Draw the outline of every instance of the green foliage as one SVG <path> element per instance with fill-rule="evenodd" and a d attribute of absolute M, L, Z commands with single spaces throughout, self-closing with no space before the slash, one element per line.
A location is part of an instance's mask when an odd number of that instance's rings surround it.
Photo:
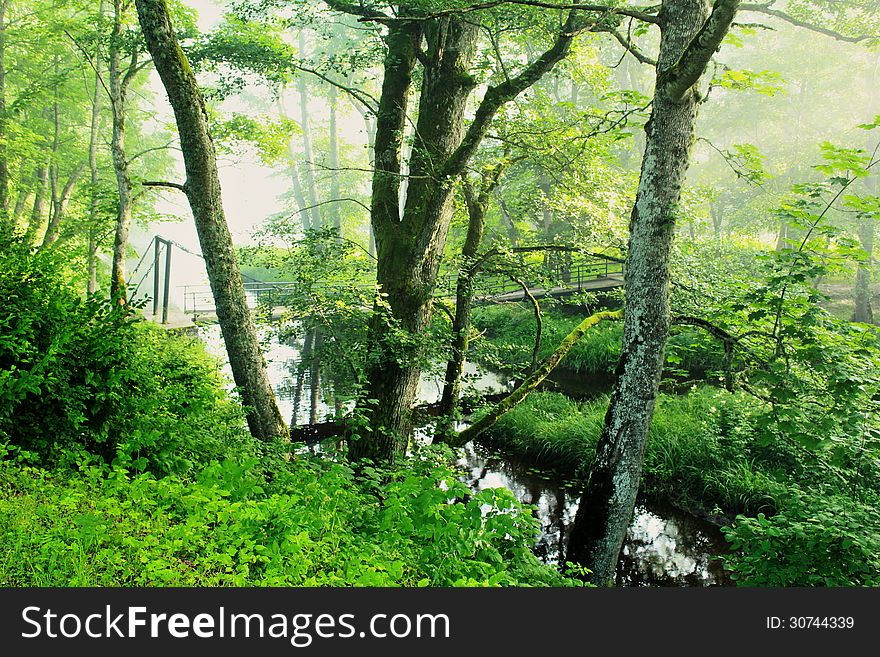
<path fill-rule="evenodd" d="M 49 472 L 8 461 L 0 462 L 0 538 L 6 548 L 0 558 L 0 584 L 7 586 L 382 586 L 575 585 L 540 562 L 529 550 L 538 530 L 535 518 L 507 490 L 488 490 L 468 499 L 468 490 L 443 463 L 450 455 L 429 450 L 389 472 L 370 471 L 366 480 L 356 478 L 349 466 L 320 457 L 301 455 L 290 461 L 275 457 L 215 461 L 194 474 L 191 480 L 92 465 L 73 471 Z M 271 470 L 271 478 L 259 473 Z"/>
<path fill-rule="evenodd" d="M 242 409 L 228 397 L 218 363 L 206 355 L 199 341 L 142 325 L 121 308 L 93 298 L 83 300 L 63 285 L 60 264 L 50 255 L 32 256 L 27 249 L 0 251 L 0 292 L 7 301 L 0 316 L 0 542 L 0 586 L 295 586 L 342 585 L 376 586 L 577 585 L 538 561 L 530 549 L 540 529 L 533 515 L 507 490 L 486 490 L 473 497 L 451 467 L 452 453 L 438 448 L 423 449 L 390 470 L 365 468 L 359 475 L 332 455 L 291 454 L 291 445 L 257 442 L 246 433 Z"/>
<path fill-rule="evenodd" d="M 880 519 L 875 511 L 880 498 L 876 477 L 864 478 L 862 485 L 842 484 L 840 475 L 792 440 L 767 441 L 761 405 L 749 396 L 710 388 L 699 388 L 684 396 L 659 396 L 643 466 L 642 493 L 671 502 L 687 511 L 722 521 L 732 551 L 723 558 L 737 584 L 754 586 L 877 585 L 880 571 Z M 483 435 L 487 443 L 530 464 L 568 474 L 577 487 L 591 462 L 602 427 L 607 398 L 580 404 L 556 393 L 535 393 Z"/>
<path fill-rule="evenodd" d="M 759 514 L 755 517 L 739 516 L 731 527 L 723 529 L 734 551 L 725 557 L 725 563 L 738 585 L 755 586 L 880 586 L 880 521 L 876 510 L 880 499 L 875 497 L 869 501 L 857 501 L 848 496 L 807 491 L 792 487 L 784 499 L 781 510 L 773 516 Z"/>
<path fill-rule="evenodd" d="M 778 485 L 773 477 L 795 461 L 789 451 L 758 445 L 746 428 L 755 412 L 748 398 L 703 386 L 685 395 L 659 395 L 644 463 L 642 492 L 671 502 L 688 511 L 704 514 L 718 513 L 732 519 L 736 513 L 774 510 Z M 576 486 L 588 472 L 603 425 L 609 398 L 603 397 L 587 402 L 575 402 L 559 393 L 535 393 L 485 433 L 485 442 L 526 462 L 565 473 Z"/>
<path fill-rule="evenodd" d="M 192 339 L 172 338 L 160 329 L 143 324 L 125 309 L 94 296 L 83 300 L 62 281 L 64 268 L 53 253 L 32 255 L 23 248 L 8 248 L 0 252 L 0 297 L 6 299 L 0 314 L 0 438 L 19 454 L 44 466 L 75 458 L 81 450 L 139 471 L 149 469 L 158 473 L 185 472 L 197 462 L 230 454 L 242 448 L 241 411 L 224 397 L 218 363 L 206 355 L 200 343 Z"/>

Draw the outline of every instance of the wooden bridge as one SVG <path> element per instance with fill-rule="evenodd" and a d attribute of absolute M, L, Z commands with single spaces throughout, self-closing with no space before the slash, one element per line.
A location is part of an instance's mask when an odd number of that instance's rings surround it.
<path fill-rule="evenodd" d="M 558 266 L 543 274 L 538 270 L 526 270 L 519 279 L 500 273 L 485 274 L 477 277 L 475 288 L 475 304 L 483 304 L 520 301 L 527 298 L 524 286 L 534 298 L 563 297 L 582 292 L 605 292 L 622 286 L 624 282 L 625 266 L 619 259 L 593 255 L 578 258 L 567 267 Z M 261 306 L 272 308 L 287 306 L 302 290 L 304 284 L 293 281 L 262 281 L 244 279 L 244 285 L 250 308 Z M 210 287 L 206 285 L 182 286 L 184 304 L 183 312 L 195 320 L 201 315 L 213 315 L 216 311 Z M 456 296 L 457 273 L 438 277 L 436 296 L 448 298 Z M 351 288 L 351 285 L 327 283 L 319 286 L 324 290 Z M 360 285 L 365 290 L 373 289 L 373 283 Z"/>

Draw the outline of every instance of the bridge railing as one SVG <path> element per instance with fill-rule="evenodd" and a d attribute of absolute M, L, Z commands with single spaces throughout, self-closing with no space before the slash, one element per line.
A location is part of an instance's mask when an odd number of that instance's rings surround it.
<path fill-rule="evenodd" d="M 564 293 L 568 290 L 575 291 L 586 287 L 589 282 L 605 279 L 622 281 L 625 270 L 624 262 L 596 256 L 576 260 L 571 263 L 558 263 L 549 271 L 525 270 L 519 278 L 532 290 L 550 288 L 556 293 Z M 249 307 L 254 308 L 259 305 L 280 306 L 302 289 L 302 283 L 291 281 L 280 281 L 266 282 L 249 280 L 244 282 Z M 481 297 L 496 297 L 523 290 L 509 274 L 493 273 L 478 276 L 475 286 L 476 294 Z M 201 313 L 215 312 L 215 304 L 212 292 L 209 285 L 183 285 L 184 313 L 196 316 Z M 439 276 L 436 286 L 436 296 L 455 296 L 458 274 L 451 273 Z M 327 284 L 328 289 L 339 285 Z"/>
<path fill-rule="evenodd" d="M 569 288 L 573 291 L 583 288 L 590 282 L 603 279 L 622 280 L 626 268 L 622 261 L 596 256 L 588 256 L 567 264 L 557 262 L 549 271 L 541 268 L 520 272 L 518 277 L 529 289 L 550 288 L 559 291 Z M 487 297 L 499 296 L 523 290 L 521 286 L 508 273 L 495 273 L 476 277 L 475 290 L 478 296 Z M 457 274 L 452 273 L 441 277 L 437 284 L 438 296 L 455 296 Z"/>

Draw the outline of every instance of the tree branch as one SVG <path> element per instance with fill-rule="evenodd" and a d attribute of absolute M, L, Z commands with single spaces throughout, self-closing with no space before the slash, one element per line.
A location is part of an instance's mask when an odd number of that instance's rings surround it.
<path fill-rule="evenodd" d="M 141 185 L 145 187 L 155 187 L 168 188 L 175 189 L 184 193 L 187 194 L 186 184 L 180 184 L 171 182 L 161 181 L 142 181 Z"/>
<path fill-rule="evenodd" d="M 314 69 L 298 64 L 293 64 L 294 68 L 313 75 L 327 83 L 345 92 L 364 106 L 366 109 L 374 114 L 377 112 L 379 101 L 374 97 L 368 93 L 340 83 Z"/>
<path fill-rule="evenodd" d="M 679 59 L 671 68 L 658 72 L 657 83 L 658 90 L 673 101 L 680 100 L 698 81 L 705 71 L 711 58 L 718 49 L 738 10 L 741 0 L 716 0 L 711 13 L 700 30 L 688 45 Z"/>
<path fill-rule="evenodd" d="M 536 333 L 530 365 L 530 370 L 534 370 L 537 366 L 542 340 L 543 325 L 542 316 L 539 303 L 530 290 L 526 282 L 512 274 L 511 280 L 518 284 L 523 291 L 524 297 L 528 299 L 532 307 L 536 323 Z"/>
<path fill-rule="evenodd" d="M 392 17 L 384 13 L 373 8 L 364 6 L 363 2 L 348 2 L 344 0 L 325 0 L 325 4 L 335 11 L 357 16 L 364 20 L 383 21 L 392 19 Z"/>
<path fill-rule="evenodd" d="M 610 34 L 631 54 L 641 63 L 656 66 L 657 62 L 653 59 L 645 55 L 637 48 L 633 42 L 625 37 L 617 30 L 613 28 L 609 28 L 605 29 L 597 29 L 596 32 L 606 32 Z"/>
<path fill-rule="evenodd" d="M 501 417 L 528 396 L 555 368 L 586 332 L 590 328 L 605 320 L 621 320 L 625 314 L 623 310 L 599 312 L 583 320 L 541 364 L 538 368 L 513 391 L 492 408 L 486 415 L 451 439 L 449 443 L 455 446 L 462 446 L 475 438 L 487 429 L 494 425 Z"/>
<path fill-rule="evenodd" d="M 867 40 L 880 38 L 880 35 L 870 35 L 848 36 L 836 31 L 798 19 L 783 11 L 771 8 L 771 3 L 765 4 L 740 4 L 740 11 L 747 11 L 772 16 L 796 26 L 827 36 L 840 41 L 855 43 Z"/>
<path fill-rule="evenodd" d="M 459 147 L 454 151 L 445 164 L 440 176 L 440 180 L 459 176 L 485 136 L 492 120 L 501 106 L 513 99 L 536 82 L 554 67 L 558 62 L 566 57 L 576 36 L 593 25 L 586 25 L 577 12 L 572 10 L 552 47 L 545 52 L 516 76 L 488 89 Z"/>
<path fill-rule="evenodd" d="M 567 10 L 581 10 L 591 12 L 598 12 L 631 17 L 648 23 L 659 24 L 659 19 L 655 14 L 659 11 L 660 5 L 641 7 L 616 7 L 598 4 L 576 3 L 565 3 L 537 0 L 489 0 L 467 6 L 422 13 L 416 16 L 392 17 L 382 14 L 378 16 L 362 16 L 361 20 L 366 22 L 423 21 L 431 20 L 455 14 L 465 14 L 494 8 L 505 5 L 514 5 L 548 9 Z M 332 1 L 327 3 L 333 8 L 336 2 Z"/>

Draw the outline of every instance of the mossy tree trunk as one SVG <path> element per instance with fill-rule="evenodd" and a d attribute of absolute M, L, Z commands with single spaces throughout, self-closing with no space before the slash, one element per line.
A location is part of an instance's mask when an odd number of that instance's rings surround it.
<path fill-rule="evenodd" d="M 710 16 L 705 0 L 664 0 L 659 16 L 661 35 L 656 84 L 651 116 L 646 126 L 646 146 L 636 198 L 631 217 L 626 269 L 626 311 L 621 356 L 617 370 L 618 376 L 588 480 L 573 526 L 567 560 L 585 565 L 592 570 L 591 580 L 598 585 L 613 584 L 618 557 L 632 514 L 641 477 L 643 459 L 661 375 L 670 322 L 668 295 L 670 277 L 669 260 L 682 184 L 687 170 L 699 98 L 696 86 L 734 18 L 740 0 L 716 0 Z"/>
<path fill-rule="evenodd" d="M 136 0 L 138 15 L 155 66 L 161 78 L 173 108 L 179 132 L 186 173 L 186 182 L 183 187 L 192 210 L 226 348 L 235 383 L 248 410 L 247 419 L 250 431 L 257 438 L 268 439 L 287 435 L 287 428 L 281 416 L 269 382 L 259 341 L 250 313 L 231 235 L 224 214 L 214 146 L 208 130 L 208 119 L 203 98 L 194 74 L 178 43 L 170 21 L 166 0 Z"/>
<path fill-rule="evenodd" d="M 590 316 L 585 319 L 571 331 L 555 350 L 513 391 L 498 403 L 486 414 L 474 423 L 447 442 L 455 446 L 463 446 L 496 423 L 502 416 L 514 408 L 521 402 L 544 381 L 588 330 L 602 321 L 611 320 L 619 320 L 623 318 L 623 311 L 603 311 Z"/>
<path fill-rule="evenodd" d="M 377 115 L 371 217 L 377 252 L 377 280 L 384 298 L 376 307 L 370 323 L 367 385 L 360 407 L 368 420 L 367 431 L 350 442 L 350 458 L 391 461 L 406 448 L 411 431 L 412 412 L 423 359 L 421 336 L 429 325 L 436 279 L 450 224 L 454 181 L 463 173 L 499 108 L 528 88 L 566 56 L 581 24 L 577 12 L 570 12 L 553 46 L 512 78 L 488 89 L 466 130 L 463 119 L 467 101 L 476 84 L 470 73 L 480 27 L 465 17 L 446 16 L 441 18 L 389 21 L 385 42 L 384 76 Z M 417 61 L 424 67 L 414 145 L 410 159 L 405 203 L 400 207 L 401 154 L 407 104 Z M 358 5 L 331 0 L 327 4 L 341 11 L 373 16 L 375 11 Z"/>

